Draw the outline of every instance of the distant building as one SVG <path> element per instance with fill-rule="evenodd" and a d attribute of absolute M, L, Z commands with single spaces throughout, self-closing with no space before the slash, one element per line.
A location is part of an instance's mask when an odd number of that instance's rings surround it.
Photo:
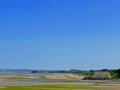
<path fill-rule="evenodd" d="M 97 71 L 94 73 L 94 77 L 97 78 L 110 78 L 111 77 L 110 72 L 107 72 Z"/>

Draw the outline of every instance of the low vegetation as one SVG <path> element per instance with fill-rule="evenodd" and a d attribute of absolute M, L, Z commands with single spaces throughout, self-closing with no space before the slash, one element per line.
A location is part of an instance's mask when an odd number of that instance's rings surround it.
<path fill-rule="evenodd" d="M 92 89 L 92 90 L 97 88 L 91 85 L 76 85 L 72 84 L 74 85 L 69 84 L 71 85 L 63 84 L 53 84 L 55 85 L 51 84 L 51 85 L 47 85 L 33 86 L 11 86 L 0 88 L 0 90 L 76 90 L 80 89 L 78 90 L 85 89 Z"/>
<path fill-rule="evenodd" d="M 28 78 L 20 77 L 10 77 L 12 78 L 8 78 L 6 79 L 13 80 L 28 80 Z"/>

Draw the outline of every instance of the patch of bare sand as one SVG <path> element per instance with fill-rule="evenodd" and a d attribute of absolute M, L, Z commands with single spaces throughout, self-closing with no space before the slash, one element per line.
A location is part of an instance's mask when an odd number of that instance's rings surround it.
<path fill-rule="evenodd" d="M 83 76 L 80 76 L 72 74 L 53 74 L 49 75 L 44 75 L 45 78 L 50 79 L 73 79 L 80 80 L 84 78 Z"/>

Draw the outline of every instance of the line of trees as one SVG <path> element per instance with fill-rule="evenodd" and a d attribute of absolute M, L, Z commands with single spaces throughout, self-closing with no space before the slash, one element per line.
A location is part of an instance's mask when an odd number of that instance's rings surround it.
<path fill-rule="evenodd" d="M 120 78 L 120 69 L 119 69 L 112 71 L 111 74 L 112 78 Z"/>

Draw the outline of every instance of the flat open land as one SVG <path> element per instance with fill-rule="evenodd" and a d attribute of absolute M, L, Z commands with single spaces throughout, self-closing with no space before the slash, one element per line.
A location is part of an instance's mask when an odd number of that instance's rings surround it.
<path fill-rule="evenodd" d="M 19 75 L 20 74 L 16 75 L 1 75 L 0 78 L 0 90 L 120 90 L 120 81 L 106 80 L 81 80 L 81 75 L 80 77 L 76 75 L 70 74 L 23 74 Z"/>
<path fill-rule="evenodd" d="M 81 85 L 75 84 L 77 85 L 73 84 L 75 85 L 69 84 L 46 84 L 46 85 L 32 86 L 8 86 L 0 87 L 0 90 L 120 90 L 120 84 L 105 85 Z"/>

